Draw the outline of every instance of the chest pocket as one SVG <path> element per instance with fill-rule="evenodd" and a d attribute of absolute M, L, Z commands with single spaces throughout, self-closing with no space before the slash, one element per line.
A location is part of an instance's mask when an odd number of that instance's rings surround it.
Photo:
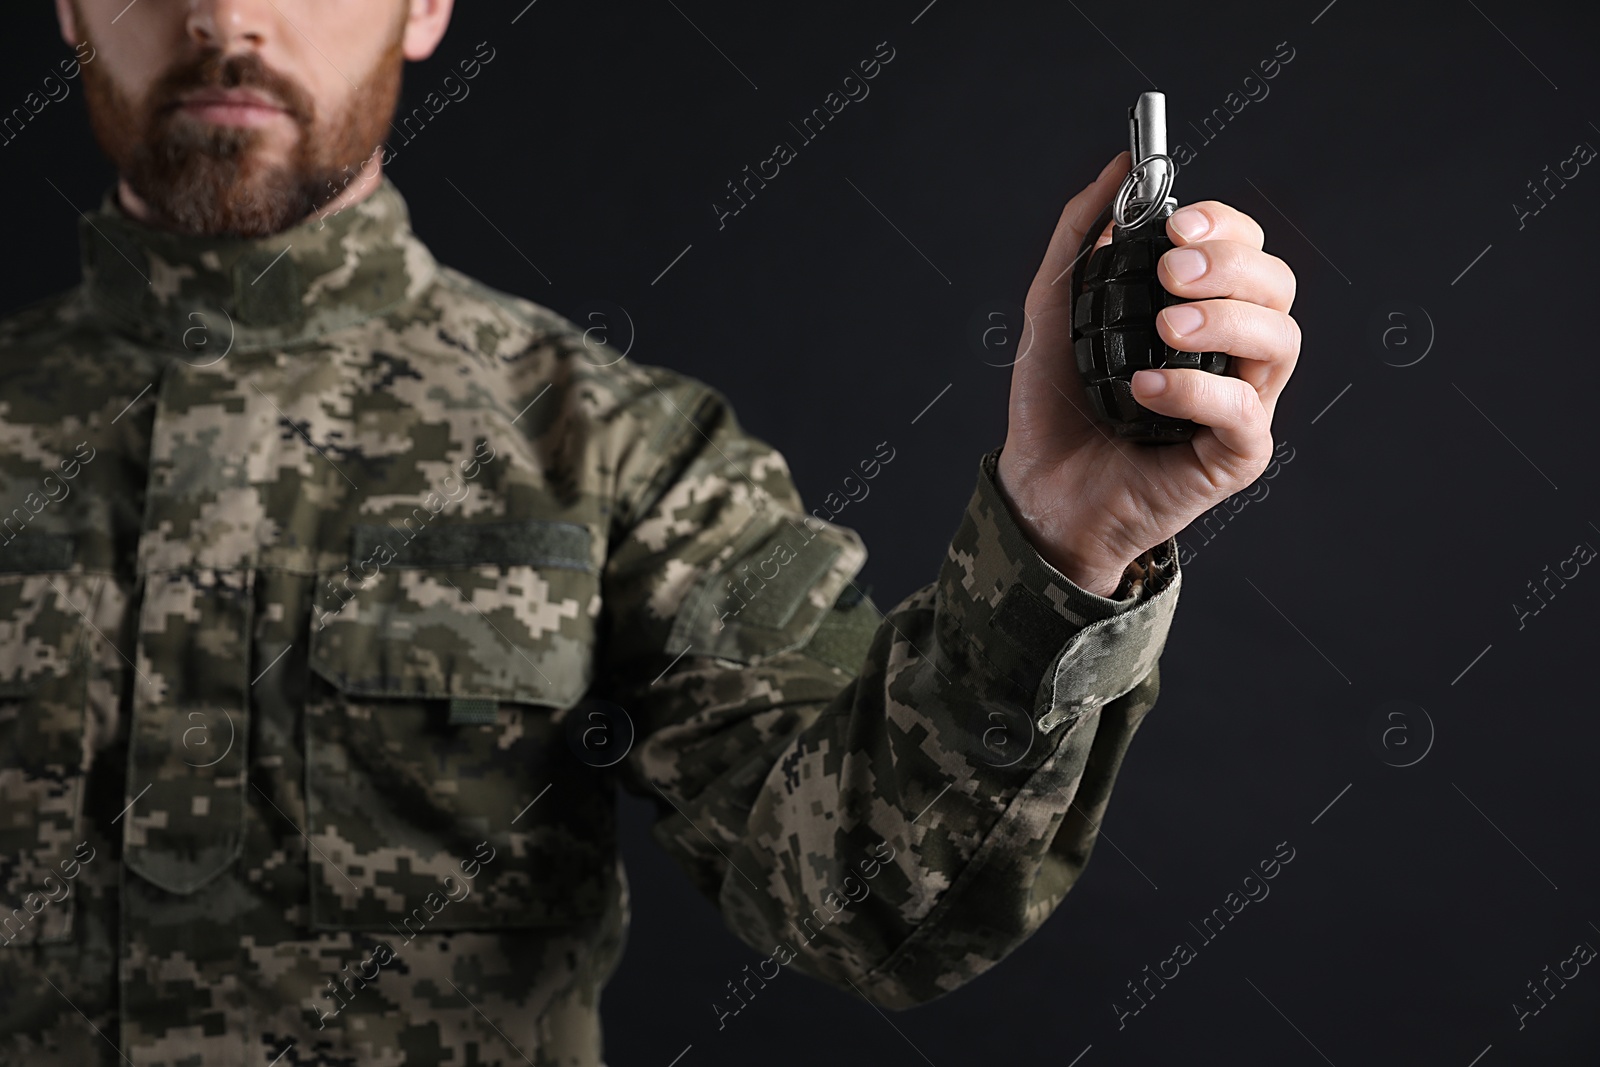
<path fill-rule="evenodd" d="M 399 934 L 562 924 L 603 913 L 617 891 L 611 785 L 566 747 L 565 719 L 591 684 L 600 590 L 589 528 L 572 522 L 459 523 L 429 529 L 412 540 L 389 525 L 354 528 L 349 569 L 319 576 L 310 626 L 309 681 L 306 717 L 312 922 L 319 929 L 381 929 Z"/>
<path fill-rule="evenodd" d="M 104 576 L 71 573 L 72 541 L 69 536 L 25 531 L 0 547 L 0 908 L 0 946 L 62 942 L 70 937 L 74 902 L 71 883 L 86 858 L 82 821 L 85 756 L 84 725 L 87 677 L 86 614 L 91 613 Z"/>

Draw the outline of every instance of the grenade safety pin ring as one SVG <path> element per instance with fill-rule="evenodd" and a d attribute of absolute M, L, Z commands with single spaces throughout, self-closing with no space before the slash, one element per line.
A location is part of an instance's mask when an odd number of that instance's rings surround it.
<path fill-rule="evenodd" d="M 1134 229 L 1153 218 L 1170 194 L 1176 177 L 1177 165 L 1168 155 L 1158 153 L 1145 156 L 1133 165 L 1121 184 L 1113 201 L 1113 218 L 1119 228 Z M 1151 164 L 1158 161 L 1164 164 L 1161 173 L 1159 190 L 1136 219 L 1129 221 L 1124 218 L 1130 197 L 1148 177 L 1148 169 Z"/>

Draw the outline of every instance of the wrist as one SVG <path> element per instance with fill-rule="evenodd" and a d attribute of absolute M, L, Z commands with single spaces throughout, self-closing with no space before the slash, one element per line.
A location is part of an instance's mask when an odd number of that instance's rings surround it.
<path fill-rule="evenodd" d="M 997 461 L 995 482 L 1001 497 L 1017 525 L 1041 559 L 1078 587 L 1096 595 L 1110 599 L 1122 583 L 1128 565 L 1127 561 L 1106 562 L 1103 553 L 1098 554 L 1074 550 L 1048 531 L 1045 524 L 1014 490 L 1017 476 L 1005 461 L 1006 457 L 1003 449 Z"/>
<path fill-rule="evenodd" d="M 1126 568 L 1112 571 L 1089 569 L 1068 563 L 1053 561 L 1047 558 L 1046 561 L 1051 563 L 1061 574 L 1080 588 L 1099 596 L 1109 599 L 1114 599 L 1114 594 L 1122 584 Z"/>

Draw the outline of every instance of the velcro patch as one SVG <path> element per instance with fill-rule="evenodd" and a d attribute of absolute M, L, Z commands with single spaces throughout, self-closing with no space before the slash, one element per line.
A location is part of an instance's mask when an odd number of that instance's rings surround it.
<path fill-rule="evenodd" d="M 19 573 L 34 573 L 70 570 L 73 558 L 74 538 L 69 534 L 57 534 L 23 529 L 8 542 L 0 543 L 0 572 Z"/>
<path fill-rule="evenodd" d="M 1048 662 L 1065 647 L 1073 629 L 1036 591 L 1021 584 L 1013 584 L 1001 598 L 994 610 L 990 622 L 991 627 L 1003 635 L 1031 662 Z"/>
<path fill-rule="evenodd" d="M 360 524 L 352 527 L 352 559 L 370 559 L 381 545 L 387 544 L 395 555 L 392 567 L 474 566 L 487 564 L 518 565 L 593 570 L 590 527 L 566 521 L 530 519 L 505 522 L 458 522 L 424 527 L 414 535 L 404 527 L 382 524 Z"/>
<path fill-rule="evenodd" d="M 496 723 L 497 701 L 490 699 L 457 697 L 449 700 L 449 724 L 454 725 L 486 725 Z"/>
<path fill-rule="evenodd" d="M 721 566 L 703 575 L 685 597 L 668 641 L 669 648 L 743 662 L 797 648 L 809 641 L 838 597 L 865 561 L 867 551 L 856 533 L 848 528 L 795 514 L 780 516 L 779 521 L 759 516 L 737 540 L 735 551 Z"/>
<path fill-rule="evenodd" d="M 883 618 L 874 605 L 853 587 L 849 586 L 831 611 L 827 612 L 813 637 L 804 647 L 807 655 L 851 674 L 857 674 L 864 665 L 866 656 Z"/>

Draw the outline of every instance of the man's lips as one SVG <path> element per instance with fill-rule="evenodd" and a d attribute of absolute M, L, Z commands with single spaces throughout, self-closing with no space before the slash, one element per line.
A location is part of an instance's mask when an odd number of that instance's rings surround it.
<path fill-rule="evenodd" d="M 265 125 L 281 115 L 287 115 L 286 109 L 269 95 L 250 90 L 233 89 L 229 90 L 202 90 L 187 95 L 178 102 L 177 107 L 185 113 L 201 120 L 224 125 L 245 126 Z"/>

